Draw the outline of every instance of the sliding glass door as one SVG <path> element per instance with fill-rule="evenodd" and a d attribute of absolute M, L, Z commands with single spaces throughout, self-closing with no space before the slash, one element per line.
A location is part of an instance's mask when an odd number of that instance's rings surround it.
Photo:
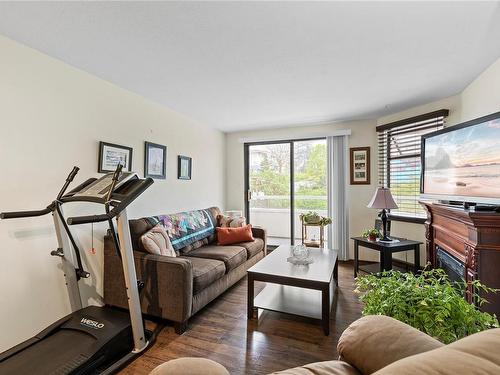
<path fill-rule="evenodd" d="M 299 215 L 311 211 L 317 212 L 320 216 L 327 216 L 327 166 L 326 139 L 319 139 L 315 140 L 294 141 L 294 195 L 294 211 L 293 215 L 294 219 L 294 236 L 296 244 L 301 242 L 301 223 Z M 319 227 L 308 227 L 308 237 L 312 240 L 319 240 Z"/>
<path fill-rule="evenodd" d="M 247 193 L 246 208 L 246 216 L 251 224 L 264 227 L 267 231 L 269 244 L 273 245 L 301 243 L 301 226 L 299 215 L 309 211 L 315 211 L 322 215 L 327 215 L 326 154 L 326 139 L 315 139 L 313 140 L 300 140 L 245 144 L 245 184 Z M 319 233 L 310 232 L 310 237 L 319 237 Z"/>
<path fill-rule="evenodd" d="M 292 146 L 290 142 L 259 144 L 249 145 L 247 149 L 247 217 L 253 225 L 266 228 L 269 240 L 271 245 L 289 244 L 291 229 L 291 180 L 290 159 L 292 152 Z"/>

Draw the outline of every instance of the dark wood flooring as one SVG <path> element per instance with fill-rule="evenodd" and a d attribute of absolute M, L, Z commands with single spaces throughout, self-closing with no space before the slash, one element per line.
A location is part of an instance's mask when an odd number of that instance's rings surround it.
<path fill-rule="evenodd" d="M 260 310 L 258 320 L 248 322 L 246 312 L 246 277 L 198 313 L 190 321 L 188 330 L 182 335 L 177 335 L 171 326 L 165 327 L 157 339 L 155 345 L 121 372 L 121 374 L 147 374 L 156 366 L 171 359 L 188 356 L 209 358 L 224 365 L 232 375 L 245 374 L 264 374 L 317 361 L 337 359 L 336 345 L 340 335 L 349 324 L 361 316 L 361 305 L 354 293 L 353 266 L 351 262 L 340 262 L 339 267 L 339 286 L 336 290 L 330 325 L 331 332 L 329 336 L 325 336 L 320 322 L 304 318 L 273 312 Z M 263 288 L 263 284 L 256 283 L 256 293 Z"/>

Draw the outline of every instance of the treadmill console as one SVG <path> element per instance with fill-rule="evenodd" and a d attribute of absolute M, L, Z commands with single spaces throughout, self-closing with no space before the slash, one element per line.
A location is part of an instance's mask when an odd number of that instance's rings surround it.
<path fill-rule="evenodd" d="M 104 199 L 107 195 L 112 184 L 112 178 L 114 173 L 108 173 L 91 184 L 83 189 L 83 190 L 74 194 L 74 197 L 87 198 L 91 198 Z M 137 176 L 134 172 L 122 172 L 115 187 L 115 189 Z"/>

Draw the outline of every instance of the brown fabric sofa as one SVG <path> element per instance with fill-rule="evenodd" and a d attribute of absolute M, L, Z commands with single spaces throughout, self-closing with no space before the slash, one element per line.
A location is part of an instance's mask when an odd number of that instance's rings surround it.
<path fill-rule="evenodd" d="M 144 314 L 169 320 L 175 323 L 176 332 L 180 334 L 186 329 L 189 318 L 246 275 L 246 270 L 265 256 L 267 247 L 265 230 L 261 228 L 251 228 L 256 241 L 227 246 L 218 246 L 214 235 L 179 250 L 180 256 L 170 257 L 146 253 L 140 243 L 140 237 L 154 226 L 148 218 L 129 220 L 137 275 L 145 284 L 141 294 L 142 310 Z M 121 261 L 116 252 L 112 237 L 108 235 L 104 240 L 104 300 L 107 305 L 127 308 L 127 302 Z M 220 211 L 217 207 L 208 208 L 215 219 Z"/>
<path fill-rule="evenodd" d="M 475 334 L 448 345 L 443 344 L 429 336 L 397 320 L 383 316 L 366 316 L 352 323 L 343 333 L 337 347 L 341 359 L 314 363 L 273 373 L 273 375 L 412 375 L 418 374 L 433 375 L 500 375 L 500 329 L 492 329 Z M 204 374 L 202 360 L 198 358 L 191 364 L 189 358 L 184 358 L 182 362 L 169 361 L 159 366 L 151 373 L 155 375 L 178 375 L 182 374 L 199 375 Z M 212 366 L 208 361 L 206 366 L 211 366 L 211 375 L 227 375 L 227 369 Z"/>

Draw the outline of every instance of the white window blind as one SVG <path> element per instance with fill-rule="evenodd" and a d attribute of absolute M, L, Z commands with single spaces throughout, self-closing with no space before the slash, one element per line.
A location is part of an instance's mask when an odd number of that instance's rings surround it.
<path fill-rule="evenodd" d="M 378 137 L 378 150 L 379 186 L 389 187 L 399 209 L 391 209 L 391 216 L 396 216 L 408 218 L 425 218 L 425 212 L 418 202 L 420 194 L 421 160 L 421 136 L 428 133 L 442 129 L 449 111 L 444 109 L 434 112 L 383 125 L 377 127 Z"/>

